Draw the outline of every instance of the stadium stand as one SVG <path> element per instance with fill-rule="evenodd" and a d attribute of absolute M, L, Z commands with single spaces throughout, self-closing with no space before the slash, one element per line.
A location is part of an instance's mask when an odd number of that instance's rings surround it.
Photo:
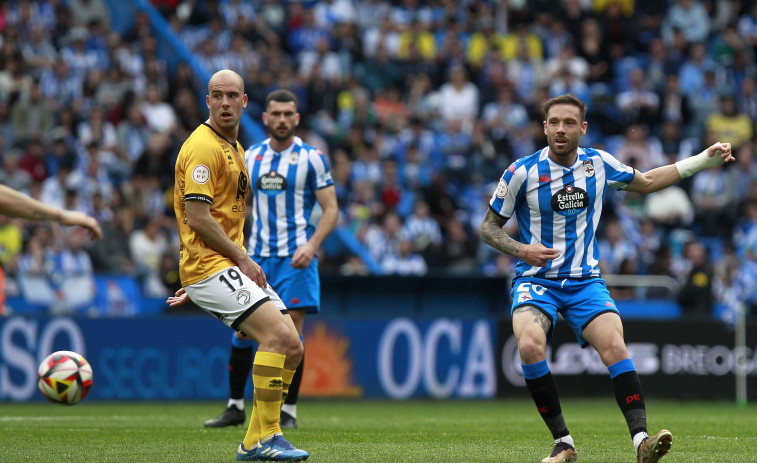
<path fill-rule="evenodd" d="M 244 76 L 250 101 L 241 139 L 248 145 L 265 136 L 258 122 L 266 93 L 281 86 L 296 92 L 303 121 L 300 136 L 329 156 L 342 212 L 339 227 L 320 252 L 323 275 L 395 274 L 509 276 L 515 263 L 479 242 L 478 229 L 494 186 L 483 181 L 546 144 L 541 128 L 540 104 L 553 95 L 570 91 L 589 102 L 587 144 L 606 148 L 629 164 L 648 169 L 692 155 L 716 139 L 734 142 L 738 163 L 699 175 L 660 196 L 643 197 L 622 192 L 607 196 L 607 221 L 600 234 L 608 275 L 664 275 L 684 290 L 691 287 L 692 242 L 704 245 L 708 282 L 717 314 L 728 313 L 735 301 L 757 304 L 752 286 L 757 276 L 757 163 L 754 153 L 757 112 L 757 9 L 752 2 L 694 2 L 690 12 L 669 1 L 542 0 L 533 2 L 340 0 L 291 2 L 254 0 L 18 1 L 4 2 L 0 11 L 0 146 L 3 168 L 0 180 L 33 196 L 92 213 L 104 224 L 106 240 L 86 244 L 78 266 L 69 264 L 72 239 L 55 226 L 4 220 L 0 224 L 0 261 L 5 271 L 9 306 L 126 314 L 163 308 L 153 299 L 176 289 L 176 232 L 172 208 L 173 162 L 184 138 L 205 116 L 203 83 L 217 69 L 230 67 Z M 658 288 L 621 278 L 613 291 L 620 300 L 654 297 Z M 84 278 L 95 288 L 86 300 L 68 301 L 61 283 Z M 422 217 L 416 216 L 417 204 L 426 205 Z"/>

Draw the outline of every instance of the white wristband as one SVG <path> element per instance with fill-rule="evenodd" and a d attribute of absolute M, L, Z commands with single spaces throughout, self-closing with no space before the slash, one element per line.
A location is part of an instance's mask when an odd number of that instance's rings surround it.
<path fill-rule="evenodd" d="M 708 156 L 707 151 L 706 150 L 698 154 L 674 163 L 682 179 L 690 177 L 699 171 L 723 164 L 724 160 L 720 157 L 721 151 L 717 150 L 714 156 Z"/>

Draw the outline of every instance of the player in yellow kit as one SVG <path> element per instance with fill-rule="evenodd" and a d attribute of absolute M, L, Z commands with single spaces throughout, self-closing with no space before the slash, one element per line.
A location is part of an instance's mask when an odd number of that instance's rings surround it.
<path fill-rule="evenodd" d="M 252 376 L 255 389 L 253 412 L 246 435 L 237 452 L 237 460 L 272 461 L 302 461 L 309 457 L 308 453 L 292 446 L 282 435 L 279 423 L 280 406 L 286 385 L 282 378 L 283 369 L 294 370 L 302 358 L 303 348 L 295 327 L 283 303 L 267 282 L 263 271 L 248 255 L 243 245 L 243 230 L 248 182 L 243 148 L 237 140 L 241 116 L 247 101 L 242 78 L 231 70 L 220 70 L 209 80 L 206 101 L 210 118 L 195 130 L 181 148 L 175 166 L 174 206 L 180 238 L 180 275 L 183 288 L 167 301 L 172 306 L 181 304 L 188 297 L 203 309 L 234 329 L 244 333 L 260 344 L 253 362 Z"/>

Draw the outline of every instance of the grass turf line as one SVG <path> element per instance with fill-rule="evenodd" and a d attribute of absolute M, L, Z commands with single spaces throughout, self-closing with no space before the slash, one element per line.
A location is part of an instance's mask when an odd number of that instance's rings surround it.
<path fill-rule="evenodd" d="M 488 401 L 303 401 L 298 408 L 299 428 L 284 433 L 295 445 L 312 453 L 309 463 L 432 462 L 538 462 L 551 451 L 551 438 L 529 399 Z M 223 403 L 134 403 L 130 402 L 110 403 L 84 402 L 71 408 L 45 403 L 0 403 L 0 462 L 44 461 L 65 462 L 213 462 L 234 461 L 236 449 L 247 427 L 204 429 L 203 422 L 222 411 Z M 757 444 L 757 405 L 738 410 L 731 402 L 679 402 L 650 400 L 647 406 L 651 433 L 665 427 L 674 434 L 673 451 L 662 461 L 669 463 L 694 461 L 713 462 L 753 461 Z M 568 399 L 563 401 L 564 414 L 577 446 L 581 462 L 635 462 L 629 434 L 621 414 L 613 400 L 604 399 Z"/>

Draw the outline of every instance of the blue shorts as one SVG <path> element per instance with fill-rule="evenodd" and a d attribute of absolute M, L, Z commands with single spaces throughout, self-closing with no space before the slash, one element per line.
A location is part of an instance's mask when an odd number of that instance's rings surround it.
<path fill-rule="evenodd" d="M 320 282 L 318 270 L 318 263 L 316 257 L 312 260 L 309 266 L 303 269 L 296 269 L 291 267 L 291 257 L 253 257 L 254 261 L 260 265 L 266 276 L 268 282 L 278 294 L 288 309 L 293 310 L 307 310 L 307 313 L 320 313 Z"/>
<path fill-rule="evenodd" d="M 582 330 L 595 318 L 601 314 L 608 312 L 619 313 L 602 278 L 552 280 L 530 277 L 522 277 L 514 280 L 511 294 L 513 299 L 511 314 L 518 307 L 529 305 L 537 308 L 552 320 L 552 326 L 547 334 L 547 341 L 551 341 L 558 313 L 568 322 L 582 347 L 587 347 L 588 343 L 582 336 Z"/>

